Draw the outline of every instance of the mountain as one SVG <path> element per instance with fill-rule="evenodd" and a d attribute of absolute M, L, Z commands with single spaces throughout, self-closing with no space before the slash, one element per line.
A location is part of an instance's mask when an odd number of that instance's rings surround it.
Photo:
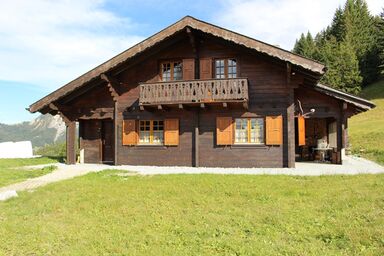
<path fill-rule="evenodd" d="M 13 141 L 22 141 L 27 140 L 32 142 L 33 147 L 39 147 L 57 142 L 61 142 L 65 140 L 65 125 L 60 116 L 58 115 L 54 116 L 48 114 L 42 115 L 33 120 L 29 122 L 23 122 L 18 124 L 10 125 L 0 123 L 0 142 Z"/>

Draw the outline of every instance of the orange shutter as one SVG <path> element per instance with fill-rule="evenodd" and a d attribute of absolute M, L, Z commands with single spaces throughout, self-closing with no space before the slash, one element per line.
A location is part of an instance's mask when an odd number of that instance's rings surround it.
<path fill-rule="evenodd" d="M 179 145 L 179 120 L 177 119 L 166 119 L 164 122 L 164 144 L 167 145 L 172 146 Z"/>
<path fill-rule="evenodd" d="M 123 128 L 122 141 L 123 145 L 136 145 L 138 141 L 138 135 L 136 127 L 136 120 L 132 120 L 124 120 L 123 123 Z"/>
<path fill-rule="evenodd" d="M 233 132 L 232 118 L 230 117 L 217 117 L 216 122 L 216 135 L 217 145 L 229 145 L 233 144 L 233 135 L 232 130 Z"/>
<path fill-rule="evenodd" d="M 266 144 L 269 145 L 282 145 L 283 137 L 283 118 L 280 114 L 280 116 L 267 116 L 266 119 Z"/>
<path fill-rule="evenodd" d="M 299 115 L 298 120 L 298 145 L 301 146 L 305 145 L 305 118 L 303 116 Z"/>
<path fill-rule="evenodd" d="M 193 80 L 195 77 L 195 60 L 193 59 L 183 59 L 183 80 Z"/>
<path fill-rule="evenodd" d="M 200 79 L 212 79 L 212 60 L 209 58 L 204 58 L 200 59 Z"/>

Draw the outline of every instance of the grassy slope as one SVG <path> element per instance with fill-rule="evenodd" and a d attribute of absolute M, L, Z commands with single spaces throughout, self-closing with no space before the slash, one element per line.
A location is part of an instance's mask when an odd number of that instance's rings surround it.
<path fill-rule="evenodd" d="M 350 119 L 349 130 L 350 141 L 353 153 L 358 153 L 381 164 L 384 164 L 384 79 L 382 81 L 375 83 L 364 89 L 361 95 L 366 98 L 372 100 L 377 106 L 375 109 L 355 116 Z"/>
<path fill-rule="evenodd" d="M 46 174 L 52 171 L 53 168 L 48 167 L 31 171 L 32 170 L 15 169 L 15 167 L 44 164 L 53 163 L 58 162 L 49 158 L 42 157 L 44 158 L 20 159 L 0 159 L 0 187 L 17 182 Z"/>
<path fill-rule="evenodd" d="M 384 255 L 384 175 L 301 177 L 278 176 L 214 175 L 176 175 L 119 177 L 112 171 L 105 171 L 49 185 L 31 193 L 25 192 L 19 197 L 0 203 L 0 255 L 99 255 L 252 255 Z"/>

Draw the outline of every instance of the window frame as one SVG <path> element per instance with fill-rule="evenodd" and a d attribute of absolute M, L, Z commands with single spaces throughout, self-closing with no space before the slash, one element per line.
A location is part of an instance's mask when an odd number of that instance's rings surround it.
<path fill-rule="evenodd" d="M 164 120 L 160 120 L 147 119 L 143 120 L 137 120 L 139 121 L 138 128 L 138 145 L 156 145 L 154 146 L 161 145 L 159 146 L 164 145 L 164 133 L 165 129 L 164 124 Z M 162 132 L 162 141 L 159 143 L 154 142 L 154 122 L 163 122 L 162 127 L 163 127 Z M 140 137 L 142 132 L 141 127 L 141 122 L 146 122 L 148 121 L 150 122 L 149 127 L 150 127 L 149 132 L 149 143 L 141 141 L 141 137 Z"/>
<path fill-rule="evenodd" d="M 169 60 L 161 61 L 160 64 L 160 81 L 163 82 L 180 81 L 184 80 L 183 79 L 183 61 L 179 59 L 175 59 L 173 60 Z M 165 64 L 169 64 L 170 66 L 170 80 L 165 81 L 164 79 L 163 81 L 163 71 L 164 73 L 163 66 Z M 180 63 L 181 67 L 181 72 L 180 70 L 181 75 L 180 79 L 176 80 L 174 78 L 174 71 L 175 63 Z"/>
<path fill-rule="evenodd" d="M 236 145 L 266 145 L 266 131 L 265 126 L 266 124 L 265 117 L 241 117 L 237 118 L 234 118 L 234 140 L 233 144 Z M 263 137 L 263 142 L 260 143 L 256 142 L 251 142 L 251 120 L 254 119 L 259 119 L 263 121 L 263 133 L 262 131 Z M 236 120 L 242 120 L 245 119 L 247 120 L 246 130 L 247 134 L 247 142 L 238 142 L 236 141 L 237 125 Z"/>
<path fill-rule="evenodd" d="M 238 69 L 239 71 L 238 61 L 236 58 L 232 57 L 226 57 L 222 58 L 216 58 L 213 60 L 214 72 L 214 78 L 217 79 L 229 79 L 236 78 L 240 77 L 237 75 L 239 74 Z M 218 75 L 216 71 L 217 71 L 216 61 L 224 61 L 224 77 L 222 78 L 218 78 L 217 75 Z M 229 60 L 234 60 L 236 64 L 236 73 L 231 73 L 229 73 L 229 64 Z M 229 74 L 231 74 L 232 76 L 232 77 L 229 77 Z M 233 74 L 235 74 L 235 78 L 234 76 L 233 78 Z M 233 67 L 235 66 L 230 66 Z"/>

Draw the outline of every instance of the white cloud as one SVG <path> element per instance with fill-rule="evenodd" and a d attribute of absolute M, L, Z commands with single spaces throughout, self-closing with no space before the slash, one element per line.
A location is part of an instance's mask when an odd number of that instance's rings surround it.
<path fill-rule="evenodd" d="M 249 0 L 226 0 L 224 6 L 219 12 L 214 15 L 213 21 L 222 26 L 243 34 L 247 35 L 268 43 L 276 45 L 288 50 L 292 50 L 295 40 L 299 37 L 301 33 L 309 31 L 315 34 L 330 24 L 336 8 L 343 5 L 346 0 L 318 0 L 314 1 L 302 0 L 257 0 L 253 1 Z M 379 14 L 384 6 L 382 0 L 367 0 L 368 6 L 372 14 Z"/>
<path fill-rule="evenodd" d="M 143 39 L 139 36 L 132 35 L 130 31 L 137 25 L 127 18 L 120 17 L 104 9 L 104 0 L 59 0 L 55 1 L 39 0 L 30 1 L 26 0 L 3 1 L 0 11 L 0 80 L 16 81 L 37 84 L 49 90 L 56 88 L 87 71 Z"/>

